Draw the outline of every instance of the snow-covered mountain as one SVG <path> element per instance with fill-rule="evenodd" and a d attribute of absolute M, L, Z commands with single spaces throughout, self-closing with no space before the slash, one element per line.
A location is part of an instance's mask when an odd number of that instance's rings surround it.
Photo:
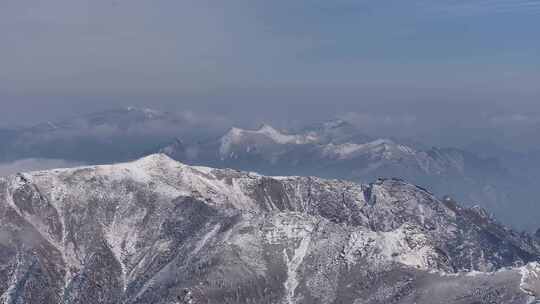
<path fill-rule="evenodd" d="M 160 150 L 176 159 L 189 164 L 254 171 L 270 175 L 295 175 L 339 178 L 362 182 L 367 182 L 380 177 L 399 177 L 428 188 L 440 197 L 450 195 L 468 205 L 479 204 L 496 214 L 501 220 L 518 228 L 531 230 L 539 225 L 536 215 L 540 210 L 537 200 L 535 179 L 507 174 L 508 163 L 503 167 L 498 161 L 454 148 L 427 148 L 419 144 L 394 138 L 378 138 L 369 136 L 353 124 L 342 120 L 335 120 L 312 125 L 297 130 L 285 131 L 266 125 L 254 130 L 235 128 L 226 131 L 230 124 L 212 117 L 202 117 L 191 112 L 171 113 L 143 108 L 127 107 L 90 114 L 59 121 L 43 123 L 32 127 L 12 130 L 0 130 L 0 175 L 4 175 L 2 168 L 12 168 L 14 164 L 40 163 L 32 168 L 48 168 L 42 164 L 64 163 L 69 164 L 88 164 L 113 163 L 135 159 Z M 511 172 L 524 171 L 522 167 L 510 166 Z"/>
<path fill-rule="evenodd" d="M 349 124 L 342 121 L 334 121 L 321 124 L 293 133 L 278 130 L 266 124 L 255 130 L 233 128 L 219 139 L 196 144 L 178 140 L 160 151 L 176 159 L 187 163 L 254 171 L 271 175 L 286 175 L 319 176 L 327 178 L 338 178 L 364 182 L 380 178 L 403 178 L 430 189 L 440 197 L 449 195 L 470 205 L 479 204 L 489 209 L 507 222 L 525 229 L 538 226 L 536 218 L 528 211 L 531 201 L 524 199 L 528 197 L 527 189 L 515 178 L 495 159 L 483 158 L 472 153 L 454 148 L 426 148 L 392 139 L 377 139 L 366 136 Z M 516 204 L 522 204 L 524 208 L 516 208 Z"/>
<path fill-rule="evenodd" d="M 256 130 L 248 130 L 237 128 L 232 128 L 217 141 L 206 143 L 202 148 L 207 152 L 200 158 L 217 159 L 227 163 L 240 162 L 245 159 L 256 159 L 260 162 L 247 169 L 255 170 L 259 167 L 271 166 L 275 164 L 286 164 L 300 167 L 294 170 L 310 169 L 318 170 L 322 167 L 337 166 L 341 163 L 354 161 L 355 165 L 347 175 L 338 177 L 361 177 L 365 174 L 382 168 L 399 166 L 403 170 L 408 170 L 412 173 L 433 175 L 456 174 L 463 175 L 478 169 L 484 170 L 489 169 L 491 174 L 504 174 L 504 169 L 493 160 L 482 159 L 464 151 L 456 149 L 445 149 L 435 148 L 424 150 L 389 139 L 370 139 L 363 142 L 349 134 L 345 135 L 341 133 L 335 132 L 335 126 L 342 126 L 337 123 L 332 124 L 326 123 L 324 129 L 308 130 L 302 133 L 292 134 L 280 131 L 266 124 Z M 185 153 L 186 145 L 178 141 L 163 149 L 169 154 L 181 156 Z M 351 141 L 343 141 L 347 137 Z"/>
<path fill-rule="evenodd" d="M 516 232 L 499 224 L 481 208 L 463 208 L 450 199 L 440 200 L 427 191 L 400 180 L 387 179 L 367 184 L 307 177 L 270 177 L 227 169 L 189 166 L 175 161 L 162 154 L 155 154 L 131 163 L 23 173 L 0 179 L 0 303 L 347 303 L 431 303 L 532 303 L 540 297 L 540 243 L 532 236 Z"/>
<path fill-rule="evenodd" d="M 319 141 L 318 137 L 315 135 L 306 134 L 298 135 L 289 135 L 283 133 L 266 124 L 257 130 L 245 130 L 237 128 L 233 128 L 220 139 L 220 146 L 219 153 L 222 159 L 230 157 L 236 157 L 235 151 L 239 148 L 249 153 L 251 148 L 257 149 L 267 146 L 272 147 L 276 145 L 303 145 L 315 143 Z"/>

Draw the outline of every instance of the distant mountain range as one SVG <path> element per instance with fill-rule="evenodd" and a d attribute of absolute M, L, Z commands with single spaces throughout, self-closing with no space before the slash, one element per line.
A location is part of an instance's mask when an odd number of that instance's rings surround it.
<path fill-rule="evenodd" d="M 375 139 L 363 134 L 351 124 L 344 121 L 332 121 L 306 128 L 297 133 L 282 132 L 268 125 L 264 125 L 255 130 L 232 128 L 224 135 L 218 139 L 196 144 L 178 140 L 160 150 L 175 159 L 189 163 L 249 170 L 272 175 L 284 175 L 319 176 L 327 178 L 336 178 L 364 182 L 381 177 L 388 178 L 398 177 L 427 188 L 441 197 L 449 195 L 464 202 L 482 205 L 505 221 L 524 228 L 533 228 L 539 225 L 537 218 L 526 210 L 525 206 L 536 206 L 534 202 L 527 200 L 527 195 L 531 190 L 527 181 L 516 179 L 498 160 L 491 158 L 484 158 L 463 150 L 452 148 L 424 148 L 417 145 L 402 143 L 395 139 Z"/>
<path fill-rule="evenodd" d="M 186 165 L 175 161 L 163 154 L 155 154 L 133 162 L 102 166 L 92 166 L 17 174 L 0 179 L 0 302 L 7 304 L 99 303 L 210 304 L 232 303 L 365 304 L 469 304 L 473 303 L 528 304 L 540 300 L 540 242 L 535 236 L 518 232 L 498 223 L 481 207 L 465 208 L 449 198 L 441 200 L 422 188 L 397 179 L 383 179 L 364 184 L 311 177 L 270 177 L 248 172 Z M 283 143 L 298 145 L 311 144 L 312 138 L 279 135 L 266 127 L 260 133 L 268 134 Z M 222 155 L 232 157 L 233 146 Z M 409 155 L 411 151 L 394 147 L 401 152 Z"/>
<path fill-rule="evenodd" d="M 380 177 L 391 178 L 398 177 L 426 188 L 441 198 L 448 195 L 469 205 L 479 204 L 516 228 L 532 230 L 540 226 L 536 214 L 540 213 L 540 207 L 537 201 L 535 178 L 529 174 L 522 178 L 518 173 L 525 172 L 526 158 L 520 159 L 519 171 L 512 161 L 503 163 L 494 158 L 486 158 L 460 149 L 430 147 L 397 138 L 378 138 L 364 133 L 352 123 L 342 120 L 335 120 L 307 126 L 298 130 L 283 131 L 266 124 L 256 129 L 230 128 L 227 133 L 227 124 L 216 125 L 189 115 L 165 112 L 149 109 L 128 107 L 12 130 L 0 130 L 0 163 L 30 158 L 47 159 L 57 159 L 86 164 L 112 163 L 134 159 L 159 151 L 188 164 L 254 171 L 270 175 L 287 175 L 316 176 L 366 182 Z M 534 169 L 534 162 L 529 167 Z"/>
<path fill-rule="evenodd" d="M 110 162 L 135 158 L 150 152 L 154 148 L 170 140 L 179 134 L 175 129 L 182 129 L 186 122 L 171 114 L 149 109 L 142 109 L 127 107 L 72 118 L 56 122 L 46 122 L 33 126 L 0 132 L 1 139 L 4 144 L 0 148 L 0 159 L 5 161 L 26 158 L 47 158 L 60 159 L 91 163 Z"/>

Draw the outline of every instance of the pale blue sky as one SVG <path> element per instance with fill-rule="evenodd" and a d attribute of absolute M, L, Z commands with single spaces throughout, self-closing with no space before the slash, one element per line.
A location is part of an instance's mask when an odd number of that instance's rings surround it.
<path fill-rule="evenodd" d="M 271 115 L 287 120 L 314 120 L 349 112 L 363 112 L 375 108 L 378 115 L 400 114 L 431 119 L 432 123 L 459 118 L 488 128 L 495 119 L 499 124 L 507 120 L 496 116 L 529 117 L 527 121 L 537 125 L 540 117 L 540 0 L 376 0 L 236 0 L 220 1 L 198 0 L 1 0 L 0 5 L 0 83 L 1 125 L 65 115 L 118 105 L 136 104 L 159 107 L 236 112 L 248 117 L 269 120 Z M 312 106 L 309 113 L 304 112 L 305 106 Z"/>
<path fill-rule="evenodd" d="M 4 40 L 0 49 L 0 89 L 9 92 L 108 92 L 123 93 L 127 91 L 154 92 L 232 88 L 312 85 L 345 86 L 380 84 L 428 87 L 461 87 L 465 85 L 504 85 L 515 89 L 534 90 L 539 79 L 540 57 L 540 0 L 395 1 L 333 0 L 275 0 L 271 1 L 247 0 L 216 1 L 194 0 L 3 0 L 0 4 L 0 36 Z"/>

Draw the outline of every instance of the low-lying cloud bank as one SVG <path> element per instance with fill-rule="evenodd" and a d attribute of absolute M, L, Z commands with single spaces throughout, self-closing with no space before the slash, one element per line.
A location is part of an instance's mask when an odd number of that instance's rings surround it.
<path fill-rule="evenodd" d="M 84 164 L 83 163 L 57 159 L 28 158 L 26 159 L 20 159 L 12 162 L 0 163 L 0 176 L 5 176 L 20 172 L 27 172 L 31 171 L 44 170 L 56 168 L 66 168 L 79 166 Z"/>

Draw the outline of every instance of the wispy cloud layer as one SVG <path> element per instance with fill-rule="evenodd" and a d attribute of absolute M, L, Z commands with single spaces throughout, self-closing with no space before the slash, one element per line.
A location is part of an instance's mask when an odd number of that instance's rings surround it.
<path fill-rule="evenodd" d="M 525 126 L 532 125 L 536 125 L 540 123 L 540 116 L 536 115 L 527 114 L 521 113 L 509 113 L 505 114 L 501 114 L 489 116 L 487 119 L 491 125 L 499 127 Z"/>
<path fill-rule="evenodd" d="M 236 120 L 284 120 L 321 120 L 346 112 L 371 113 L 374 106 L 380 114 L 361 117 L 366 125 L 384 127 L 429 129 L 446 121 L 455 129 L 468 124 L 478 128 L 476 111 L 481 113 L 497 104 L 504 104 L 520 113 L 538 109 L 540 74 L 540 42 L 538 38 L 540 0 L 413 0 L 409 1 L 307 0 L 242 0 L 220 1 L 198 0 L 117 0 L 111 1 L 73 0 L 3 0 L 0 6 L 0 35 L 3 39 L 0 55 L 0 125 L 51 120 L 50 116 L 65 117 L 74 112 L 81 114 L 110 106 L 137 104 L 186 111 L 183 119 L 190 127 L 198 123 L 201 131 L 231 124 L 227 119 L 193 114 L 189 110 L 231 114 Z M 149 135 L 174 129 L 166 124 L 152 122 L 127 131 Z M 81 131 L 92 136 L 120 133 L 115 126 L 104 125 Z M 399 107 L 414 114 L 417 119 L 395 117 Z M 484 119 L 483 124 L 491 126 L 492 122 Z M 514 104 L 526 104 L 526 110 Z"/>
<path fill-rule="evenodd" d="M 470 1 L 431 1 L 425 4 L 430 10 L 453 15 L 466 16 L 480 15 L 499 14 L 507 13 L 508 14 L 536 14 L 540 13 L 540 1 L 534 0 L 474 0 Z"/>
<path fill-rule="evenodd" d="M 510 53 L 533 54 L 540 46 L 533 35 L 540 24 L 533 20 L 526 24 L 521 21 L 532 12 L 540 12 L 540 0 L 400 1 L 285 1 L 237 0 L 218 2 L 188 0 L 182 1 L 88 1 L 57 0 L 45 2 L 33 0 L 21 1 L 5 0 L 0 11 L 0 36 L 5 37 L 0 53 L 0 89 L 6 92 L 55 92 L 112 94 L 131 92 L 155 94 L 166 92 L 180 93 L 189 90 L 207 91 L 219 88 L 241 88 L 312 83 L 376 82 L 425 81 L 434 77 L 427 74 L 434 70 L 440 75 L 456 72 L 448 69 L 447 64 L 467 60 L 468 65 L 460 68 L 459 77 L 440 79 L 438 85 L 480 77 L 492 78 L 493 73 L 478 73 L 475 65 L 496 65 L 503 60 L 521 64 L 525 61 L 534 59 L 533 55 L 508 57 Z M 512 12 L 514 19 L 504 22 L 504 33 L 498 34 L 502 26 L 496 16 L 488 16 L 465 23 L 451 18 L 463 15 L 489 15 L 498 12 Z M 511 41 L 502 48 L 497 48 L 501 39 Z M 449 18 L 424 18 L 443 13 Z M 527 41 L 527 49 L 515 42 Z"/>
<path fill-rule="evenodd" d="M 5 176 L 21 172 L 37 171 L 42 170 L 57 168 L 67 168 L 74 167 L 82 165 L 82 163 L 63 160 L 55 159 L 49 159 L 30 158 L 26 159 L 22 159 L 11 162 L 5 163 L 0 163 L 0 176 Z"/>

